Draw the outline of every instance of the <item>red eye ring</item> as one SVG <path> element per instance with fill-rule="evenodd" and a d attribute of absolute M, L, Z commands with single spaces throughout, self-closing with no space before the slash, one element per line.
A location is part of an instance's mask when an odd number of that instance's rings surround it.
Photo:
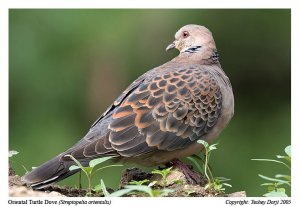
<path fill-rule="evenodd" d="M 189 35 L 190 37 L 190 35 L 188 31 L 184 31 L 183 34 L 183 38 L 187 38 Z"/>

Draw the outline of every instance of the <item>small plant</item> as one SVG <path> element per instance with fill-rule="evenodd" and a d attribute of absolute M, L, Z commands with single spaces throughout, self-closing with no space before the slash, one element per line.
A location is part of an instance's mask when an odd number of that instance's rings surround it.
<path fill-rule="evenodd" d="M 210 187 L 211 187 L 211 190 L 212 188 L 214 192 L 215 191 L 219 193 L 221 193 L 225 191 L 225 186 L 230 187 L 231 187 L 233 186 L 227 183 L 226 182 L 226 181 L 230 181 L 231 179 L 226 178 L 222 177 L 216 177 L 215 179 L 214 177 L 213 183 L 212 181 L 210 185 L 208 183 L 205 188 L 206 189 Z"/>
<path fill-rule="evenodd" d="M 134 193 L 135 192 L 144 193 L 148 195 L 150 197 L 161 197 L 166 196 L 171 192 L 173 192 L 173 190 L 169 189 L 164 189 L 160 190 L 156 189 L 152 189 L 151 187 L 144 185 L 128 185 L 124 187 L 124 189 L 119 190 L 113 193 L 109 194 L 110 197 L 120 197 L 126 194 Z"/>
<path fill-rule="evenodd" d="M 114 157 L 104 157 L 92 160 L 89 162 L 89 166 L 87 167 L 82 166 L 80 162 L 71 155 L 66 155 L 64 156 L 69 157 L 77 164 L 75 165 L 70 166 L 69 171 L 81 169 L 79 170 L 83 171 L 86 176 L 88 180 L 88 189 L 87 196 L 91 196 L 92 194 L 92 179 L 95 173 L 103 169 L 111 167 L 120 166 L 124 166 L 122 165 L 110 165 L 99 168 L 95 170 L 94 171 L 95 166 L 96 166 L 107 161 Z M 104 182 L 101 179 L 101 183 L 102 185 L 102 181 L 104 186 Z M 105 191 L 102 192 L 105 193 Z"/>
<path fill-rule="evenodd" d="M 19 154 L 19 152 L 15 150 L 10 150 L 8 156 L 11 162 L 16 163 L 22 166 L 22 167 L 25 171 L 25 174 L 29 172 L 28 171 L 26 167 L 18 161 L 16 160 L 11 160 L 13 156 L 15 156 Z"/>
<path fill-rule="evenodd" d="M 131 181 L 132 184 L 136 184 L 134 185 L 126 185 L 123 189 L 110 193 L 108 192 L 104 183 L 102 179 L 101 178 L 101 183 L 94 188 L 94 191 L 100 193 L 98 192 L 102 191 L 104 196 L 107 197 L 119 197 L 123 196 L 127 194 L 138 194 L 136 195 L 142 194 L 144 196 L 143 194 L 146 194 L 150 197 L 162 197 L 167 195 L 171 192 L 173 192 L 173 190 L 167 189 L 157 190 L 150 188 L 157 183 L 155 182 L 157 181 L 150 182 L 148 186 L 141 184 L 143 184 L 150 181 L 149 180 L 135 181 Z"/>
<path fill-rule="evenodd" d="M 184 184 L 184 181 L 180 179 L 181 180 L 174 180 L 174 183 L 178 185 L 180 185 Z"/>
<path fill-rule="evenodd" d="M 192 155 L 186 158 L 189 160 L 195 165 L 199 173 L 204 174 L 203 166 L 205 162 L 201 157 L 195 154 L 193 155 Z"/>
<path fill-rule="evenodd" d="M 163 186 L 165 187 L 167 183 L 167 180 L 166 179 L 169 174 L 170 174 L 172 167 L 169 168 L 161 169 L 162 170 L 156 169 L 151 172 L 153 174 L 157 174 L 162 176 Z"/>
<path fill-rule="evenodd" d="M 196 193 L 196 191 L 192 190 L 185 190 L 186 197 L 187 196 L 193 196 L 191 195 Z"/>
<path fill-rule="evenodd" d="M 258 176 L 263 179 L 269 181 L 260 185 L 263 186 L 267 186 L 267 193 L 262 196 L 271 197 L 287 197 L 286 191 L 284 187 L 283 186 L 291 187 L 291 176 L 289 171 L 289 174 L 276 174 L 274 178 L 266 176 L 259 174 Z M 290 145 L 286 147 L 284 151 L 285 151 L 286 155 L 276 155 L 277 159 L 281 160 L 272 159 L 251 159 L 256 161 L 271 162 L 275 162 L 273 163 L 284 165 L 290 172 L 291 170 L 291 147 Z M 285 162 L 281 161 L 282 160 L 281 159 L 286 161 Z"/>
<path fill-rule="evenodd" d="M 146 183 L 150 182 L 150 180 L 146 179 L 138 181 L 133 180 L 128 183 L 131 185 L 144 185 Z"/>
<path fill-rule="evenodd" d="M 205 189 L 207 189 L 211 192 L 224 193 L 225 189 L 225 185 L 227 187 L 233 187 L 229 184 L 224 182 L 231 180 L 223 177 L 220 177 L 214 178 L 211 170 L 209 166 L 209 162 L 210 156 L 212 151 L 217 149 L 216 145 L 219 143 L 209 145 L 206 141 L 202 140 L 198 140 L 197 143 L 202 144 L 204 147 L 204 158 L 201 158 L 201 157 L 197 155 L 193 155 L 187 158 L 188 159 L 192 162 L 193 162 L 196 167 L 201 174 L 204 174 L 208 182 L 205 187 Z"/>

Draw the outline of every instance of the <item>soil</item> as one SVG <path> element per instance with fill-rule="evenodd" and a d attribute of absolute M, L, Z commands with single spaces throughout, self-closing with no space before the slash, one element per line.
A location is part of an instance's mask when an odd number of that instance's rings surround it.
<path fill-rule="evenodd" d="M 132 180 L 139 181 L 147 179 L 151 182 L 157 181 L 156 183 L 152 188 L 156 190 L 168 189 L 172 191 L 167 194 L 168 197 L 246 197 L 246 193 L 243 191 L 237 192 L 230 194 L 218 193 L 206 190 L 204 187 L 207 182 L 205 178 L 201 176 L 201 181 L 200 185 L 192 184 L 188 184 L 183 173 L 176 169 L 172 169 L 170 174 L 167 176 L 166 180 L 163 181 L 160 175 L 154 175 L 146 172 L 138 168 L 131 168 L 125 169 L 122 173 L 122 177 L 119 185 L 119 189 L 121 189 L 128 185 Z M 27 197 L 31 196 L 38 197 L 82 197 L 86 196 L 87 190 L 83 189 L 75 188 L 68 186 L 51 185 L 47 187 L 42 190 L 36 191 L 33 190 L 22 182 L 20 177 L 16 174 L 10 166 L 9 171 L 9 196 L 14 197 L 21 197 L 19 196 Z M 123 196 L 132 197 L 143 196 L 147 196 L 146 194 L 139 192 L 125 195 Z M 92 196 L 103 196 L 103 193 L 93 193 Z M 108 188 L 109 193 L 113 192 L 113 190 Z M 146 185 L 150 183 L 148 182 Z"/>

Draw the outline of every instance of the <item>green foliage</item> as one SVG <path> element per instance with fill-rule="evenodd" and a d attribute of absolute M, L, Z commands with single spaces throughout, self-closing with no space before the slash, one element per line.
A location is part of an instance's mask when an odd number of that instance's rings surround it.
<path fill-rule="evenodd" d="M 193 155 L 187 158 L 188 160 L 192 161 L 200 173 L 205 175 L 206 178 L 208 182 L 205 187 L 205 189 L 207 189 L 212 192 L 223 193 L 224 193 L 225 189 L 225 185 L 227 187 L 233 187 L 229 184 L 224 182 L 231 180 L 230 179 L 222 177 L 220 177 L 214 178 L 211 170 L 209 166 L 209 161 L 212 151 L 217 149 L 217 147 L 216 147 L 218 143 L 210 145 L 205 141 L 203 140 L 198 140 L 197 143 L 202 144 L 204 147 L 205 152 L 204 153 L 204 158 L 201 158 L 201 157 L 197 155 Z"/>
<path fill-rule="evenodd" d="M 273 177 L 269 177 L 264 175 L 258 174 L 259 177 L 267 181 L 269 181 L 260 185 L 262 186 L 266 186 L 267 188 L 267 193 L 262 196 L 271 197 L 287 197 L 286 190 L 283 186 L 291 188 L 291 177 L 290 173 L 291 169 L 291 147 L 290 145 L 286 147 L 284 151 L 285 151 L 286 155 L 276 155 L 277 159 L 282 159 L 286 162 L 280 161 L 282 160 L 270 159 L 251 159 L 256 161 L 271 162 L 278 164 L 284 165 L 289 171 L 289 174 L 276 174 L 273 179 Z"/>
<path fill-rule="evenodd" d="M 9 152 L 9 156 L 8 154 L 9 158 L 13 157 L 13 156 L 18 154 L 19 152 L 14 150 L 10 150 Z"/>
<path fill-rule="evenodd" d="M 117 197 L 124 196 L 122 195 L 133 193 L 133 194 L 136 192 L 145 194 L 149 196 L 150 197 L 162 197 L 167 195 L 171 192 L 173 192 L 173 190 L 164 188 L 165 189 L 158 190 L 160 189 L 152 189 L 151 187 L 143 185 L 128 185 L 123 188 L 125 189 L 122 189 L 110 194 L 109 196 L 112 197 Z"/>
<path fill-rule="evenodd" d="M 98 165 L 103 163 L 109 160 L 114 157 L 104 157 L 92 160 L 89 162 L 89 166 L 87 167 L 82 166 L 80 162 L 71 155 L 66 155 L 64 156 L 69 157 L 76 163 L 76 165 L 72 165 L 69 169 L 70 171 L 79 169 L 84 172 L 88 180 L 88 189 L 87 196 L 91 196 L 92 194 L 92 178 L 95 173 L 101 170 L 106 168 L 120 166 L 124 166 L 122 165 L 110 165 L 98 168 L 99 169 L 94 170 L 94 168 Z M 105 188 L 105 186 L 103 180 L 101 180 L 101 188 Z M 93 189 L 97 191 L 98 191 L 98 187 L 97 187 Z M 103 193 L 108 192 L 103 190 L 102 189 Z"/>
<path fill-rule="evenodd" d="M 174 180 L 174 183 L 179 185 L 184 184 L 184 181 L 180 179 L 178 180 Z"/>
<path fill-rule="evenodd" d="M 150 173 L 155 174 L 157 174 L 162 176 L 163 186 L 165 187 L 167 182 L 166 179 L 169 174 L 170 174 L 172 167 L 168 168 L 162 169 L 161 170 L 157 169 L 155 169 Z"/>
<path fill-rule="evenodd" d="M 105 185 L 102 179 L 101 178 L 101 183 L 94 188 L 94 192 L 95 190 L 97 192 L 102 191 L 104 196 L 107 197 L 120 197 L 126 195 L 130 195 L 144 196 L 146 195 L 150 197 L 162 197 L 167 195 L 171 192 L 173 192 L 173 190 L 167 189 L 166 188 L 162 189 L 153 189 L 152 186 L 154 186 L 157 182 L 158 181 L 153 181 L 151 182 L 147 179 L 139 181 L 132 180 L 132 181 L 128 183 L 131 185 L 127 185 L 122 189 L 118 190 L 110 194 L 107 190 Z M 155 174 L 161 174 L 164 180 L 170 172 L 171 168 L 167 168 L 167 169 L 157 171 L 157 170 L 153 171 L 154 173 Z M 148 185 L 144 185 L 144 184 L 150 182 Z"/>
<path fill-rule="evenodd" d="M 155 185 L 155 181 L 153 185 L 151 182 L 148 186 L 141 184 L 143 184 L 150 181 L 143 180 L 141 181 L 132 181 L 131 183 L 137 184 L 135 185 L 128 185 L 123 188 L 125 189 L 121 189 L 112 193 L 110 193 L 108 192 L 104 183 L 102 179 L 101 180 L 101 184 L 96 186 L 95 189 L 95 191 L 102 191 L 104 196 L 107 197 L 120 197 L 129 194 L 141 195 L 142 196 L 147 195 L 150 197 L 162 197 L 168 195 L 168 193 L 173 192 L 173 190 L 167 189 L 161 189 L 163 190 L 156 189 L 152 189 L 151 186 Z"/>
<path fill-rule="evenodd" d="M 12 160 L 12 156 L 13 157 L 19 154 L 19 152 L 15 150 L 10 150 L 8 156 L 11 162 L 19 164 L 25 171 L 25 174 L 29 172 L 28 171 L 27 169 L 23 164 L 16 160 Z"/>
<path fill-rule="evenodd" d="M 195 165 L 198 171 L 202 174 L 204 174 L 203 166 L 204 160 L 199 156 L 195 154 L 193 155 L 192 155 L 186 158 L 189 160 Z"/>
<path fill-rule="evenodd" d="M 128 183 L 131 185 L 142 185 L 146 183 L 150 182 L 150 180 L 146 179 L 138 181 L 133 180 Z"/>
<path fill-rule="evenodd" d="M 205 159 L 204 166 L 204 173 L 208 181 L 208 188 L 210 189 L 214 188 L 214 184 L 213 183 L 214 179 L 211 171 L 208 165 L 210 156 L 212 151 L 216 149 L 217 149 L 216 146 L 218 144 L 214 144 L 210 145 L 206 142 L 203 140 L 198 140 L 197 143 L 202 144 L 204 146 L 205 152 L 205 156 L 204 154 Z"/>
<path fill-rule="evenodd" d="M 191 195 L 197 192 L 193 190 L 185 190 L 185 194 L 188 196 L 193 196 Z"/>
<path fill-rule="evenodd" d="M 230 181 L 231 179 L 226 178 L 222 177 L 216 177 L 211 183 L 206 185 L 205 188 L 205 189 L 209 189 L 218 192 L 216 193 L 220 193 L 225 192 L 225 186 L 227 187 L 231 187 L 233 186 L 227 183 L 226 182 L 226 181 Z"/>

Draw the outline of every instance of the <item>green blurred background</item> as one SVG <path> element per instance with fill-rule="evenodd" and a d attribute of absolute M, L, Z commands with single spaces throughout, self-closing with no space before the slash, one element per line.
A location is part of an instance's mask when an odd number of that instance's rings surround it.
<path fill-rule="evenodd" d="M 272 176 L 278 173 L 286 173 L 285 168 L 269 163 L 251 161 L 250 158 L 274 158 L 276 154 L 283 154 L 283 148 L 291 143 L 291 52 L 291 14 L 290 10 L 261 10 L 225 10 L 221 9 L 177 10 L 99 10 L 89 9 L 83 10 L 11 9 L 9 13 L 9 149 L 21 152 L 15 159 L 29 168 L 38 165 L 68 148 L 85 135 L 90 126 L 123 90 L 134 80 L 146 71 L 164 63 L 177 55 L 177 51 L 165 53 L 166 46 L 173 41 L 175 32 L 183 25 L 192 23 L 206 26 L 212 31 L 219 51 L 222 66 L 232 82 L 235 96 L 235 115 L 230 124 L 220 136 L 218 149 L 212 155 L 211 163 L 215 176 L 222 176 L 232 179 L 233 188 L 227 192 L 245 190 L 249 196 L 260 196 L 267 191 L 259 185 L 264 181 L 258 177 L 258 173 Z M 107 169 L 100 174 L 108 187 L 117 188 L 122 169 L 134 165 L 126 165 L 122 168 Z M 69 184 L 73 186 L 77 184 L 77 177 L 72 176 L 60 184 Z M 23 175 L 24 171 L 18 162 L 13 164 L 18 174 Z"/>

